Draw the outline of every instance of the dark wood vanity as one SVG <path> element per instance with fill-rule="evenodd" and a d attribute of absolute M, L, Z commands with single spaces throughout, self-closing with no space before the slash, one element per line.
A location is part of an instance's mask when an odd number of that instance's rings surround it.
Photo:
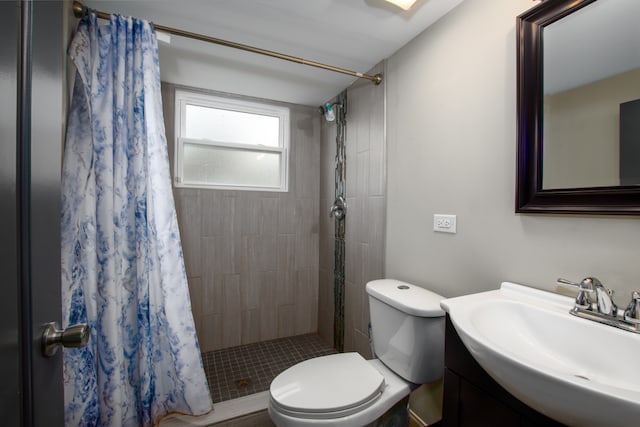
<path fill-rule="evenodd" d="M 443 401 L 443 412 L 442 427 L 531 427 L 564 426 L 534 410 L 517 399 L 492 379 L 489 375 L 476 361 L 463 344 L 448 315 L 446 319 L 445 342 L 445 363 Z"/>

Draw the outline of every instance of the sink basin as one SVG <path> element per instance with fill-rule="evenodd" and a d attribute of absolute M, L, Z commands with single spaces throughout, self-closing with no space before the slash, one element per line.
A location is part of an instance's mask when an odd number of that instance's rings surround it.
<path fill-rule="evenodd" d="M 617 426 L 626 427 L 639 424 L 640 417 L 640 335 L 570 315 L 569 310 L 574 306 L 574 299 L 516 284 L 506 282 L 497 290 L 443 300 L 440 305 L 449 315 L 462 341 L 479 364 L 502 386 L 521 401 L 540 412 L 567 425 L 585 427 Z"/>

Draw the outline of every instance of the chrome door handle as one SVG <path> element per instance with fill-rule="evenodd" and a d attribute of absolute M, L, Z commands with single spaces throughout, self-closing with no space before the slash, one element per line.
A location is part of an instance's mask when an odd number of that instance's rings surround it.
<path fill-rule="evenodd" d="M 42 354 L 46 357 L 51 357 L 56 353 L 59 346 L 74 348 L 84 347 L 88 342 L 90 335 L 90 327 L 86 324 L 78 324 L 67 327 L 63 330 L 59 330 L 57 324 L 54 322 L 49 322 L 44 328 L 41 339 Z"/>

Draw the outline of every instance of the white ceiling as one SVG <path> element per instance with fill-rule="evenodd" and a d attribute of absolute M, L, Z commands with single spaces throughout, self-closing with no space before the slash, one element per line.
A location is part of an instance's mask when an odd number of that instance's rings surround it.
<path fill-rule="evenodd" d="M 464 0 L 419 0 L 411 10 L 406 12 L 381 0 L 92 0 L 87 0 L 83 4 L 100 11 L 138 17 L 162 25 L 186 30 L 282 53 L 363 73 L 391 55 L 421 32 Z M 179 37 L 172 35 L 170 44 L 159 43 L 161 75 L 164 81 L 185 85 L 306 105 L 319 105 L 336 95 L 355 81 L 353 77 L 225 47 Z"/>

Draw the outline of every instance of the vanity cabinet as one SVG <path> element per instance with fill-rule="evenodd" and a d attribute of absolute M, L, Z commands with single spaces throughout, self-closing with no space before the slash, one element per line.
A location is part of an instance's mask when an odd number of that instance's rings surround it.
<path fill-rule="evenodd" d="M 492 379 L 476 361 L 463 344 L 447 314 L 446 319 L 445 342 L 445 365 L 443 397 L 443 412 L 442 427 L 531 427 L 564 426 L 534 410 L 517 399 Z"/>

